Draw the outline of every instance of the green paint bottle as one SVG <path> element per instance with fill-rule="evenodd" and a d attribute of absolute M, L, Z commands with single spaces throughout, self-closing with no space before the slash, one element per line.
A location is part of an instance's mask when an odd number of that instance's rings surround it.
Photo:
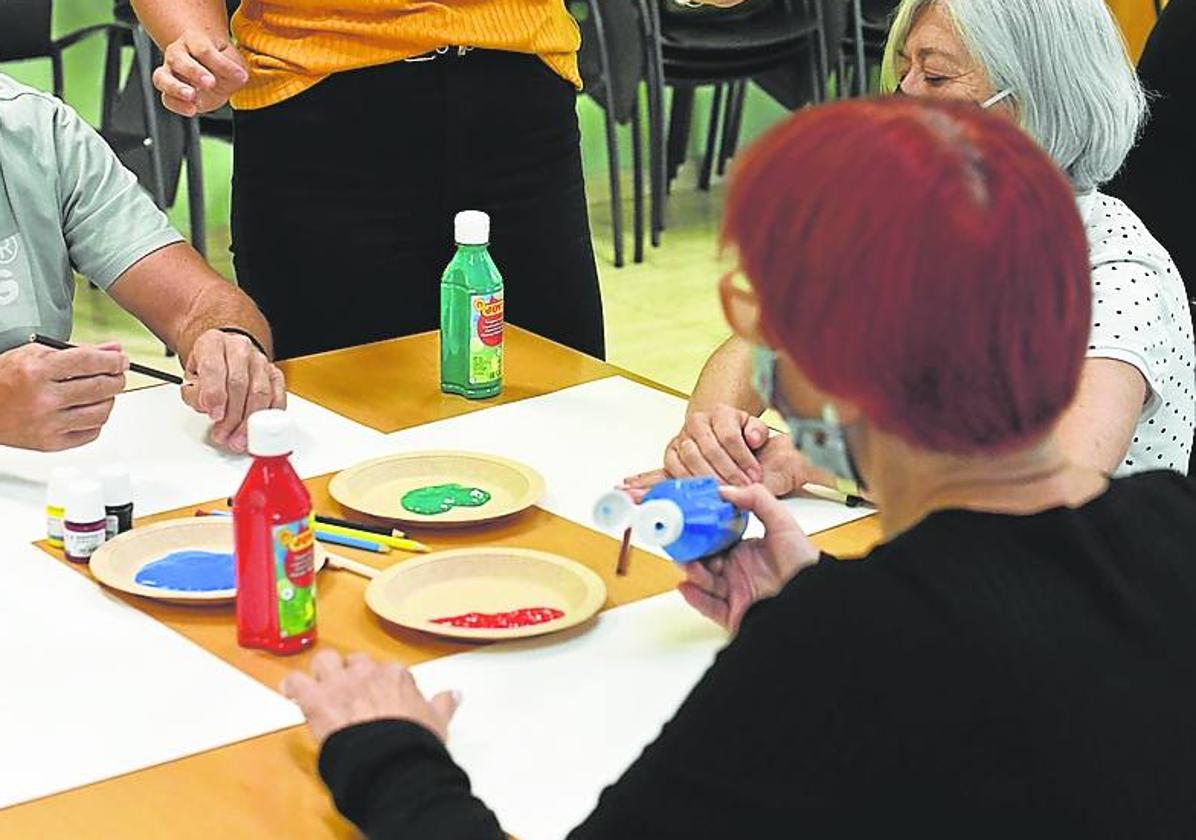
<path fill-rule="evenodd" d="M 489 215 L 479 211 L 463 211 L 455 217 L 456 253 L 444 272 L 441 282 L 441 388 L 443 392 L 473 399 L 483 399 L 497 395 L 502 391 L 504 302 L 503 280 L 488 251 L 490 228 Z"/>

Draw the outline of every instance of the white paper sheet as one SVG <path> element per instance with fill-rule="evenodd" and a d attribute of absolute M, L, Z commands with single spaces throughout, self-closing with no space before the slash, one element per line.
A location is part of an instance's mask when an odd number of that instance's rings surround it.
<path fill-rule="evenodd" d="M 684 419 L 685 401 L 621 377 L 611 377 L 546 395 L 390 434 L 390 450 L 397 452 L 438 449 L 458 449 L 496 454 L 526 463 L 539 471 L 547 481 L 547 493 L 541 504 L 544 509 L 591 528 L 591 514 L 596 500 L 627 476 L 658 467 L 667 442 L 678 432 Z M 850 508 L 836 501 L 802 498 L 785 502 L 806 533 L 816 533 L 872 514 L 869 508 Z M 747 535 L 758 536 L 764 529 L 753 521 Z"/>
<path fill-rule="evenodd" d="M 423 691 L 460 690 L 464 698 L 450 729 L 449 750 L 470 775 L 475 793 L 496 812 L 505 830 L 524 840 L 559 840 L 592 810 L 603 787 L 613 783 L 659 733 L 726 642 L 726 635 L 715 625 L 699 616 L 674 592 L 606 611 L 592 624 L 573 632 L 493 647 L 436 660 L 412 669 Z"/>
<path fill-rule="evenodd" d="M 169 761 L 302 723 L 298 707 L 153 619 L 104 592 L 98 586 L 31 547 L 5 540 L 0 546 L 6 584 L 0 588 L 0 659 L 4 664 L 3 689 L 0 693 L 0 808 Z"/>
<path fill-rule="evenodd" d="M 235 493 L 251 459 L 223 453 L 205 442 L 210 422 L 183 404 L 176 388 L 160 386 L 122 394 L 99 438 L 89 445 L 65 452 L 43 453 L 0 447 L 0 511 L 7 535 L 32 540 L 44 536 L 44 488 L 54 467 L 73 466 L 88 469 L 118 460 L 128 466 L 132 475 L 136 515 L 147 515 Z M 291 461 L 299 475 L 308 477 L 340 469 L 383 453 L 386 436 L 292 394 L 287 406 L 296 428 L 296 449 Z"/>

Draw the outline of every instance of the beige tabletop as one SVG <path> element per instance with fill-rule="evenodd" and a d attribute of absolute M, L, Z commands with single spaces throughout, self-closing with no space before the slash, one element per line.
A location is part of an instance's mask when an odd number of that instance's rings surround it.
<path fill-rule="evenodd" d="M 355 837 L 357 832 L 337 814 L 315 772 L 316 749 L 304 729 L 296 727 L 0 811 L 0 837 L 7 838 L 314 838 Z M 645 383 L 641 378 L 514 328 L 508 328 L 507 376 L 502 397 L 476 402 L 441 395 L 438 385 L 437 339 L 432 333 L 294 360 L 283 365 L 291 391 L 375 429 L 391 432 L 617 374 Z M 479 544 L 527 547 L 569 556 L 597 571 L 608 587 L 607 608 L 669 591 L 681 577 L 673 563 L 637 549 L 623 578 L 613 574 L 618 547 L 616 540 L 538 508 L 504 522 L 476 529 L 411 532 L 436 550 Z M 471 648 L 453 643 L 381 623 L 364 605 L 365 580 L 346 572 L 329 570 L 321 573 L 319 588 L 319 644 L 414 664 Z M 122 595 L 127 601 L 264 684 L 275 688 L 288 671 L 305 666 L 312 652 L 284 658 L 238 647 L 231 607 L 175 607 Z M 859 556 L 880 538 L 874 516 L 815 536 L 821 548 L 842 557 Z M 345 515 L 328 494 L 329 475 L 307 480 L 317 513 Z M 380 555 L 339 548 L 338 553 L 380 567 L 411 557 L 404 554 Z M 197 508 L 225 508 L 223 499 L 144 519 L 144 523 L 194 513 Z M 86 714 L 86 695 L 81 693 L 79 714 Z"/>

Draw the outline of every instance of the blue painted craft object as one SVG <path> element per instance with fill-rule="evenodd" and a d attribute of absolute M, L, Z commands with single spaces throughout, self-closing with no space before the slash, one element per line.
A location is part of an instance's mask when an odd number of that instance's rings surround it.
<path fill-rule="evenodd" d="M 185 550 L 175 552 L 142 567 L 135 576 L 135 583 L 159 589 L 183 592 L 215 592 L 235 589 L 235 574 L 233 554 L 194 550 Z"/>
<path fill-rule="evenodd" d="M 741 540 L 748 524 L 749 516 L 721 497 L 718 482 L 713 478 L 706 477 L 665 481 L 652 488 L 645 496 L 635 515 L 635 534 L 641 541 L 662 547 L 675 562 L 688 563 L 727 551 Z"/>

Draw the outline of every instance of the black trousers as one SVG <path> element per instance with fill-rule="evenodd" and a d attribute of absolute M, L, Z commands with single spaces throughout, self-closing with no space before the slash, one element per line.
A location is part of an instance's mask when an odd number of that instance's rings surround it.
<path fill-rule="evenodd" d="M 504 277 L 508 321 L 599 358 L 605 355 L 602 310 L 584 192 L 574 88 L 532 55 L 476 50 L 461 56 L 454 50 L 431 61 L 398 63 L 337 74 L 301 94 L 268 108 L 236 113 L 231 247 L 239 283 L 259 304 L 273 327 L 278 358 L 288 358 L 437 328 L 439 324 L 439 279 L 454 250 L 452 216 L 462 209 L 486 210 L 492 217 L 491 252 Z"/>

